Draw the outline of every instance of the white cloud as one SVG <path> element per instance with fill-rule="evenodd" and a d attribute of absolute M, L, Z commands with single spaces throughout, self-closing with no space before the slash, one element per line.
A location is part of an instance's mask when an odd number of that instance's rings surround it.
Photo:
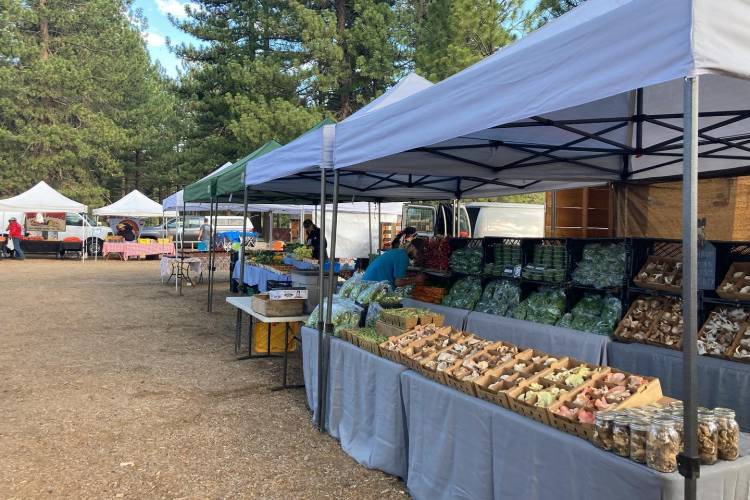
<path fill-rule="evenodd" d="M 187 16 L 185 9 L 186 5 L 194 9 L 198 9 L 199 8 L 198 4 L 191 2 L 183 3 L 178 0 L 155 0 L 158 10 L 164 14 L 170 14 L 177 18 L 183 18 Z"/>
<path fill-rule="evenodd" d="M 147 44 L 152 47 L 161 47 L 166 45 L 166 38 L 158 33 L 152 32 L 146 32 L 141 34 L 142 35 Z"/>

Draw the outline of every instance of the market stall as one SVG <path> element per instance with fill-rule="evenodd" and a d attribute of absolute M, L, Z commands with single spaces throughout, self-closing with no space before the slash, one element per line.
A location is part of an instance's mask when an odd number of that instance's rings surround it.
<path fill-rule="evenodd" d="M 0 211 L 2 215 L 3 225 L 0 230 L 4 231 L 6 223 L 6 213 L 20 213 L 26 216 L 26 232 L 34 235 L 22 240 L 21 249 L 26 253 L 44 253 L 62 256 L 68 251 L 80 253 L 82 259 L 86 259 L 83 245 L 86 235 L 87 220 L 81 216 L 82 223 L 79 236 L 57 239 L 58 233 L 66 232 L 66 213 L 73 213 L 78 214 L 86 211 L 87 207 L 64 196 L 46 183 L 41 181 L 28 190 L 14 197 L 0 200 Z"/>

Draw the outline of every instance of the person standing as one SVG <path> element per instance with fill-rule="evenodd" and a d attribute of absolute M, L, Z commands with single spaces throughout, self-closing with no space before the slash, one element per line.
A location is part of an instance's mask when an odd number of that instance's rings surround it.
<path fill-rule="evenodd" d="M 209 218 L 205 216 L 203 224 L 200 227 L 198 237 L 199 241 L 203 244 L 205 251 L 209 251 L 211 247 L 211 226 L 209 222 Z"/>
<path fill-rule="evenodd" d="M 7 226 L 6 231 L 8 235 L 9 240 L 13 243 L 15 258 L 22 260 L 24 259 L 24 254 L 21 248 L 21 240 L 23 232 L 21 225 L 17 221 L 16 217 L 11 217 Z M 6 251 L 7 253 L 7 246 Z"/>
<path fill-rule="evenodd" d="M 407 272 L 410 260 L 414 261 L 418 260 L 422 249 L 420 244 L 416 240 L 405 247 L 401 247 L 385 251 L 374 260 L 367 268 L 362 279 L 366 281 L 389 281 L 393 287 L 403 286 L 411 283 L 413 280 L 407 279 Z"/>
<path fill-rule="evenodd" d="M 319 259 L 320 255 L 320 250 L 321 234 L 320 230 L 309 218 L 303 221 L 303 226 L 307 234 L 306 241 L 306 245 L 312 248 L 312 259 Z M 325 254 L 324 259 L 327 259 L 327 243 L 324 238 L 323 245 L 325 249 Z"/>

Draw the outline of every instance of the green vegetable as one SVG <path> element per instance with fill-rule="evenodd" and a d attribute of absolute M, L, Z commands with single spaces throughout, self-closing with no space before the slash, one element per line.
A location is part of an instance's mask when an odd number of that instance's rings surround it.
<path fill-rule="evenodd" d="M 443 305 L 464 309 L 472 310 L 480 298 L 482 293 L 481 278 L 471 276 L 457 281 L 453 286 L 449 292 L 443 299 Z"/>
<path fill-rule="evenodd" d="M 350 300 L 335 297 L 333 301 L 331 322 L 334 326 L 334 333 L 338 334 L 341 329 L 355 327 L 359 325 L 360 319 L 363 311 L 362 308 Z M 306 326 L 312 327 L 316 328 L 320 317 L 319 306 L 316 306 L 308 319 Z M 327 311 L 327 302 L 324 302 L 324 312 Z"/>
<path fill-rule="evenodd" d="M 355 273 L 348 279 L 342 284 L 339 290 L 338 295 L 343 298 L 350 298 L 356 286 L 360 283 L 362 279 L 363 273 Z"/>
<path fill-rule="evenodd" d="M 606 335 L 611 334 L 620 318 L 622 305 L 619 299 L 610 295 L 604 296 L 596 294 L 587 294 L 577 303 L 575 307 L 558 322 L 557 326 L 565 327 L 577 330 Z"/>
<path fill-rule="evenodd" d="M 380 344 L 388 340 L 388 337 L 377 334 L 376 330 L 371 327 L 367 327 L 363 328 L 353 329 L 351 333 L 358 337 Z"/>
<path fill-rule="evenodd" d="M 361 281 L 367 285 L 356 295 L 356 301 L 361 304 L 368 304 L 372 302 L 377 302 L 392 290 L 389 281 L 372 282 L 370 281 Z"/>
<path fill-rule="evenodd" d="M 312 258 L 313 249 L 305 246 L 301 246 L 294 249 L 293 255 L 297 260 L 301 260 L 305 258 Z"/>
<path fill-rule="evenodd" d="M 455 250 L 450 257 L 450 267 L 452 271 L 468 274 L 481 274 L 483 267 L 483 251 L 481 247 L 467 247 Z"/>
<path fill-rule="evenodd" d="M 475 307 L 476 311 L 503 316 L 507 316 L 520 302 L 520 287 L 515 283 L 505 280 L 497 280 L 489 283 L 485 289 L 481 298 Z"/>
<path fill-rule="evenodd" d="M 520 303 L 518 307 L 513 311 L 512 316 L 517 319 L 524 319 L 544 324 L 553 325 L 557 324 L 563 316 L 566 302 L 566 297 L 564 289 L 558 288 L 544 288 L 539 291 L 532 292 L 527 299 Z"/>
<path fill-rule="evenodd" d="M 535 246 L 532 262 L 523 269 L 522 274 L 523 278 L 536 281 L 544 281 L 554 283 L 560 283 L 565 282 L 567 275 L 566 271 L 568 260 L 567 250 L 565 246 L 561 245 L 540 245 Z"/>
<path fill-rule="evenodd" d="M 573 281 L 578 284 L 602 288 L 608 288 L 622 286 L 624 281 L 625 269 L 627 254 L 625 243 L 601 244 L 592 242 L 584 247 L 582 258 L 572 275 Z"/>

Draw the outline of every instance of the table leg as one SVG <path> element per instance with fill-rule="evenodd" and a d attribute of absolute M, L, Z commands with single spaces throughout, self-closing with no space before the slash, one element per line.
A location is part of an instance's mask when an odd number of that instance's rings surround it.
<path fill-rule="evenodd" d="M 266 354 L 269 358 L 271 354 L 270 341 L 271 343 L 271 323 L 267 323 L 267 352 Z"/>
<path fill-rule="evenodd" d="M 297 388 L 301 388 L 305 387 L 304 384 L 293 384 L 291 385 L 287 383 L 288 377 L 287 378 L 288 370 L 288 356 L 289 324 L 288 321 L 285 325 L 284 352 L 283 355 L 283 370 L 282 385 L 279 387 L 272 388 L 271 391 L 277 391 L 287 389 Z"/>
<path fill-rule="evenodd" d="M 238 308 L 236 317 L 235 338 L 235 344 L 234 351 L 236 355 L 241 347 L 241 337 L 242 315 L 242 310 Z"/>

